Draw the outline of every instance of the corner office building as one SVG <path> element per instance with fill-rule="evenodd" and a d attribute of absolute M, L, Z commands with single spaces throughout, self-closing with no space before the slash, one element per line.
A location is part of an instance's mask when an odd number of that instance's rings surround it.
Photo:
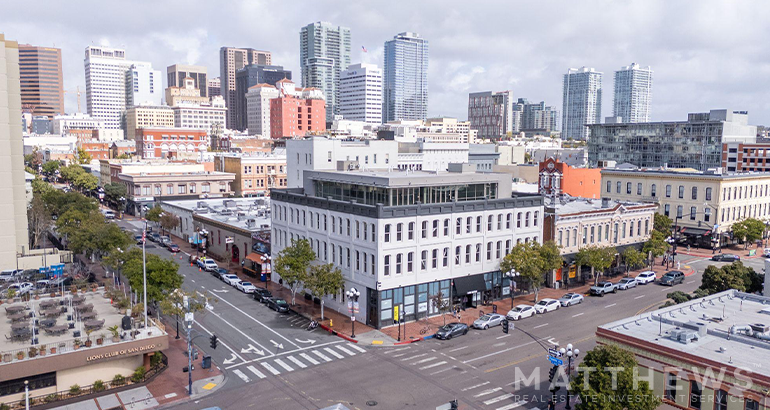
<path fill-rule="evenodd" d="M 272 189 L 272 249 L 275 256 L 295 239 L 308 239 L 320 263 L 331 263 L 340 268 L 345 278 L 345 290 L 354 287 L 360 292 L 358 320 L 378 328 L 393 324 L 394 307 L 399 306 L 407 321 L 439 313 L 428 300 L 439 292 L 456 302 L 476 307 L 484 298 L 497 299 L 508 295 L 509 283 L 499 270 L 499 262 L 517 242 L 541 241 L 543 216 L 543 198 L 535 195 L 512 194 L 509 175 L 473 172 L 468 164 L 450 164 L 450 172 L 398 171 L 304 171 L 304 189 Z M 341 293 L 326 300 L 332 308 L 347 311 L 345 296 Z"/>

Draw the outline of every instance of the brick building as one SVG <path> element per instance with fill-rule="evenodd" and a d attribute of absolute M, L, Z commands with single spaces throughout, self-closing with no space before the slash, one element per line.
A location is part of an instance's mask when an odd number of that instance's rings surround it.
<path fill-rule="evenodd" d="M 770 143 L 765 142 L 749 143 L 724 143 L 722 151 L 722 167 L 728 172 L 748 172 L 753 171 L 762 172 L 766 172 L 770 171 Z"/>
<path fill-rule="evenodd" d="M 203 130 L 199 130 L 175 128 L 138 128 L 136 132 L 135 140 L 136 144 L 136 154 L 142 158 L 180 158 L 195 157 L 200 152 L 206 151 L 209 145 L 209 141 L 207 132 Z"/>
<path fill-rule="evenodd" d="M 287 188 L 286 155 L 276 154 L 273 155 L 229 155 L 223 156 L 215 161 L 216 170 L 235 174 L 235 179 L 233 183 L 233 189 L 236 196 L 268 196 L 271 188 Z"/>
<path fill-rule="evenodd" d="M 323 95 L 320 90 L 313 88 L 296 89 L 295 84 L 289 80 L 284 79 L 276 83 L 281 96 L 270 100 L 270 136 L 274 139 L 286 137 L 303 136 L 313 132 L 326 131 L 326 110 Z"/>
<path fill-rule="evenodd" d="M 88 140 L 86 141 L 78 141 L 78 148 L 82 149 L 92 157 L 92 159 L 110 159 L 110 143 L 96 140 Z"/>
<path fill-rule="evenodd" d="M 575 197 L 598 199 L 601 195 L 601 169 L 597 168 L 574 168 L 554 158 L 548 158 L 539 164 L 539 179 L 538 183 L 539 191 L 542 195 L 549 196 L 559 196 L 563 194 L 569 195 Z"/>

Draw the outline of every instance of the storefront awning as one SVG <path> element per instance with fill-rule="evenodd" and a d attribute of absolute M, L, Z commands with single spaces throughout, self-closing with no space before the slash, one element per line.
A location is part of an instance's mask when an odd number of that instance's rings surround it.
<path fill-rule="evenodd" d="M 260 259 L 264 256 L 261 254 L 252 252 L 253 253 L 249 253 L 246 257 L 246 259 L 258 264 L 262 264 L 264 260 Z M 265 262 L 269 261 L 269 258 L 266 258 Z"/>
<path fill-rule="evenodd" d="M 700 236 L 710 234 L 711 230 L 709 229 L 700 228 L 686 227 L 687 228 L 682 228 L 681 232 L 687 235 L 694 236 Z"/>
<path fill-rule="evenodd" d="M 469 294 L 467 293 L 475 291 L 482 292 L 487 289 L 483 274 L 475 275 L 457 278 L 454 279 L 455 295 L 459 296 Z"/>

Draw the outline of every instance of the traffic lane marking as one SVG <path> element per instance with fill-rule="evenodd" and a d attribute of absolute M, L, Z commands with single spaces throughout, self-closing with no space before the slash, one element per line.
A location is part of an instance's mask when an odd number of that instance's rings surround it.
<path fill-rule="evenodd" d="M 546 324 L 543 324 L 536 326 L 532 328 L 533 330 L 536 329 L 543 327 L 548 326 L 548 323 L 544 323 Z"/>
<path fill-rule="evenodd" d="M 466 391 L 470 390 L 490 384 L 490 381 L 487 381 L 476 385 L 461 389 L 461 391 Z"/>
<path fill-rule="evenodd" d="M 643 298 L 647 296 L 648 295 L 641 295 L 639 296 L 638 296 L 634 298 L 635 300 Z"/>
<path fill-rule="evenodd" d="M 216 312 L 212 311 L 209 312 L 218 318 L 223 322 L 234 329 L 235 331 L 239 333 L 247 339 L 251 341 L 257 345 L 261 350 L 266 351 L 270 353 L 269 349 L 260 344 L 255 340 L 239 329 L 233 325 Z M 271 355 L 275 355 L 273 354 L 271 353 Z"/>
<path fill-rule="evenodd" d="M 485 373 L 489 373 L 509 367 L 515 365 L 523 363 L 531 360 L 537 358 L 541 358 L 544 356 L 542 352 L 516 361 L 511 362 L 501 366 L 495 368 L 484 370 Z M 595 337 L 595 334 L 590 336 L 586 337 L 573 342 L 576 346 L 578 343 L 582 343 Z"/>
<path fill-rule="evenodd" d="M 579 313 L 572 316 L 572 318 L 574 318 L 584 315 L 584 311 L 583 313 Z"/>
<path fill-rule="evenodd" d="M 252 363 L 274 358 L 276 357 L 280 357 L 300 352 L 308 351 L 310 349 L 320 348 L 326 346 L 340 344 L 345 342 L 341 341 L 334 341 L 323 344 L 295 349 L 268 356 L 261 357 L 243 362 L 235 364 L 225 367 L 225 369 L 229 369 Z M 300 356 L 304 357 L 301 352 Z"/>
<path fill-rule="evenodd" d="M 512 347 L 496 352 L 495 352 L 482 356 L 467 360 L 462 362 L 463 364 L 467 364 L 474 361 L 479 360 L 496 355 L 500 354 L 519 348 L 533 344 L 538 343 L 541 341 L 547 340 L 552 337 L 548 336 L 549 337 L 541 338 L 537 339 L 537 341 L 532 341 L 516 346 Z"/>
<path fill-rule="evenodd" d="M 247 362 L 244 358 L 240 356 L 237 352 L 225 343 L 220 339 L 218 342 L 220 344 L 230 351 L 234 355 L 245 363 Z M 194 320 L 194 323 L 207 333 L 212 336 L 214 335 L 213 333 L 208 330 L 198 322 Z"/>
<path fill-rule="evenodd" d="M 480 393 L 473 396 L 474 397 L 476 398 L 491 394 L 496 392 L 502 390 L 502 387 L 498 387 L 489 389 L 483 391 Z"/>
<path fill-rule="evenodd" d="M 286 341 L 296 347 L 301 347 L 290 339 L 284 336 L 275 330 L 253 317 L 241 309 L 221 297 L 218 297 L 218 301 L 219 300 L 225 303 L 230 306 L 234 309 L 250 319 L 256 323 L 257 323 Z"/>
<path fill-rule="evenodd" d="M 605 308 L 610 308 L 615 306 L 618 304 L 614 303 L 613 304 L 607 305 L 603 308 L 607 309 Z"/>

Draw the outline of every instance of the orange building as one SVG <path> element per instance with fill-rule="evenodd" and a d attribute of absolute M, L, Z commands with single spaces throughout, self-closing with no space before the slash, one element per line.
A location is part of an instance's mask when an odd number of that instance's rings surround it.
<path fill-rule="evenodd" d="M 94 159 L 110 159 L 110 143 L 96 140 L 91 140 L 87 141 L 78 141 L 78 147 L 90 155 Z"/>
<path fill-rule="evenodd" d="M 593 198 L 597 199 L 601 197 L 601 168 L 574 168 L 554 158 L 548 158 L 539 164 L 539 180 L 538 185 L 540 194 L 548 196 L 559 196 L 563 194 L 569 195 L 574 197 Z"/>
<path fill-rule="evenodd" d="M 270 116 L 271 138 L 276 139 L 286 137 L 303 136 L 310 132 L 326 131 L 326 122 L 325 102 L 321 99 L 306 99 L 287 96 L 283 96 L 270 100 Z"/>
<path fill-rule="evenodd" d="M 135 134 L 136 152 L 139 157 L 148 159 L 155 158 L 175 158 L 182 159 L 188 157 L 197 157 L 198 153 L 203 151 L 207 151 L 209 144 L 209 138 L 207 132 L 203 130 L 176 128 L 138 128 Z"/>

